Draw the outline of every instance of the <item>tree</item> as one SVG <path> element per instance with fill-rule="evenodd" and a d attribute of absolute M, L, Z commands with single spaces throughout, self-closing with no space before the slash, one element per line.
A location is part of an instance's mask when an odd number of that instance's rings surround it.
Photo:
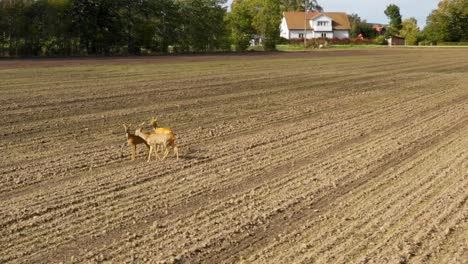
<path fill-rule="evenodd" d="M 399 34 L 403 37 L 405 37 L 407 45 L 417 45 L 419 32 L 420 31 L 415 18 L 407 18 L 409 19 L 405 19 L 402 23 L 402 29 Z"/>
<path fill-rule="evenodd" d="M 47 25 L 45 29 L 46 41 L 42 45 L 46 55 L 71 55 L 74 53 L 73 46 L 73 42 L 78 37 L 72 33 L 73 31 L 71 27 L 72 21 L 69 12 L 71 5 L 71 0 L 56 0 L 52 1 L 48 0 L 46 5 L 48 10 L 44 24 Z M 60 21 L 60 24 L 55 22 Z"/>
<path fill-rule="evenodd" d="M 28 7 L 32 3 L 29 1 L 1 1 L 0 5 L 3 14 L 0 18 L 0 25 L 2 25 L 1 29 L 2 33 L 6 47 L 7 53 L 11 56 L 15 56 L 22 55 L 25 53 L 23 51 L 25 39 L 28 35 L 28 18 L 26 14 Z"/>
<path fill-rule="evenodd" d="M 4 0 L 0 0 L 0 56 L 87 55 L 138 54 L 143 51 L 152 52 L 167 52 L 170 45 L 177 48 L 181 51 L 203 51 L 229 48 L 226 20 L 225 0 Z"/>
<path fill-rule="evenodd" d="M 237 49 L 242 50 L 246 48 L 253 34 L 261 35 L 264 50 L 274 50 L 280 39 L 281 10 L 282 6 L 278 0 L 236 0 L 233 5 L 233 14 L 230 15 L 231 31 L 231 37 Z"/>
<path fill-rule="evenodd" d="M 352 14 L 347 16 L 350 21 L 351 25 L 350 37 L 352 38 L 356 38 L 360 34 L 367 38 L 375 38 L 376 36 L 376 32 L 372 26 L 365 20 L 361 20 L 361 18 L 356 14 Z"/>
<path fill-rule="evenodd" d="M 311 11 L 317 11 L 322 12 L 323 8 L 318 4 L 317 0 L 280 0 L 280 4 L 282 12 L 283 11 L 301 11 L 303 12 L 304 10 Z"/>
<path fill-rule="evenodd" d="M 423 31 L 423 34 L 426 39 L 434 43 L 442 41 L 453 42 L 464 41 L 468 41 L 468 1 L 464 0 L 442 0 L 439 4 L 437 9 L 432 12 L 427 19 L 427 25 Z"/>
<path fill-rule="evenodd" d="M 260 0 L 257 8 L 258 12 L 254 18 L 254 26 L 256 30 L 263 38 L 262 44 L 265 50 L 267 51 L 276 49 L 276 45 L 280 39 L 280 29 L 281 17 L 280 6 L 277 0 Z"/>
<path fill-rule="evenodd" d="M 350 37 L 352 38 L 356 38 L 360 32 L 359 24 L 361 23 L 361 19 L 358 14 L 352 13 L 354 14 L 348 15 L 349 22 L 350 20 L 351 26 Z"/>
<path fill-rule="evenodd" d="M 182 22 L 181 14 L 179 11 L 180 7 L 178 3 L 172 0 L 149 0 L 144 2 L 143 9 L 143 15 L 145 18 L 144 23 L 140 25 L 139 36 L 142 40 L 143 46 L 147 49 L 163 52 L 168 52 L 168 45 L 173 45 L 177 42 L 182 26 Z"/>
<path fill-rule="evenodd" d="M 247 49 L 255 31 L 253 24 L 254 15 L 253 11 L 250 7 L 248 1 L 237 0 L 232 6 L 232 10 L 228 15 L 228 22 L 231 32 L 230 37 L 231 41 L 234 46 L 236 51 L 243 51 Z"/>
<path fill-rule="evenodd" d="M 387 34 L 392 36 L 397 35 L 402 28 L 402 17 L 400 13 L 400 9 L 397 5 L 393 4 L 392 4 L 386 7 L 385 14 L 390 20 L 389 26 L 387 30 Z"/>
<path fill-rule="evenodd" d="M 70 13 L 72 17 L 72 27 L 80 39 L 79 44 L 79 49 L 87 54 L 96 54 L 97 50 L 96 46 L 98 31 L 98 23 L 97 21 L 99 13 L 99 6 L 97 1 L 91 0 L 84 0 L 82 1 L 72 1 Z"/>
<path fill-rule="evenodd" d="M 183 49 L 187 49 L 189 45 L 193 51 L 207 51 L 214 50 L 222 46 L 227 34 L 224 24 L 224 17 L 226 14 L 226 10 L 224 7 L 226 0 L 185 0 L 181 2 L 181 7 L 180 11 L 183 19 L 183 29 L 181 37 Z"/>

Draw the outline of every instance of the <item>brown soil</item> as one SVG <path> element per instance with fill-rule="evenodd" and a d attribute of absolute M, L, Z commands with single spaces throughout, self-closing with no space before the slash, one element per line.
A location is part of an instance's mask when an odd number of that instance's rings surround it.
<path fill-rule="evenodd" d="M 146 58 L 19 60 L 0 61 L 0 154 L 0 263 L 160 263 L 465 263 L 468 258 L 468 66 L 468 50 L 378 49 L 234 56 L 187 56 Z M 119 150 L 126 137 L 121 123 L 148 121 L 152 115 L 158 115 L 162 126 L 170 126 L 178 134 L 182 159 L 145 162 L 147 151 L 143 146 L 138 146 L 138 160 L 130 161 L 130 149 Z"/>
<path fill-rule="evenodd" d="M 371 55 L 389 55 L 388 49 L 374 48 L 375 49 L 337 50 L 319 50 L 311 52 L 257 52 L 208 54 L 186 55 L 137 56 L 121 57 L 78 57 L 73 59 L 67 58 L 41 58 L 19 59 L 0 59 L 0 69 L 35 67 L 49 67 L 72 66 L 99 65 L 139 64 L 169 63 L 192 62 L 198 62 L 242 60 L 287 59 L 302 58 L 307 57 L 311 58 L 334 57 L 362 56 Z M 399 53 L 412 53 L 412 49 L 399 49 Z"/>

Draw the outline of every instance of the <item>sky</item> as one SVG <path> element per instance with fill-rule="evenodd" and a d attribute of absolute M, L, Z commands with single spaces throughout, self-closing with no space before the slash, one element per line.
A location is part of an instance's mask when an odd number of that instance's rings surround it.
<path fill-rule="evenodd" d="M 385 16 L 384 11 L 389 4 L 395 4 L 400 7 L 400 12 L 404 20 L 405 18 L 414 17 L 417 19 L 419 27 L 422 29 L 425 25 L 427 16 L 436 8 L 440 0 L 318 0 L 319 4 L 324 7 L 324 11 L 333 12 L 345 12 L 349 14 L 353 13 L 357 13 L 361 18 L 373 23 L 378 23 L 387 24 L 389 19 Z M 229 4 L 233 1 L 232 0 L 228 0 Z"/>

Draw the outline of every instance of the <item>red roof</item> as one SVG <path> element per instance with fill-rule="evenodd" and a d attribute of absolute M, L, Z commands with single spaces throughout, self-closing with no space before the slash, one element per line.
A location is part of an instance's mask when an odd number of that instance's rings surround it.
<path fill-rule="evenodd" d="M 378 32 L 380 32 L 385 29 L 385 27 L 377 25 L 374 25 L 373 28 L 375 30 Z"/>

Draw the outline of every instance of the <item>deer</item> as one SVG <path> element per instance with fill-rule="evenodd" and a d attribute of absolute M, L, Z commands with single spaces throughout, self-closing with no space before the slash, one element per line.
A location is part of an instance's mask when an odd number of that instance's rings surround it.
<path fill-rule="evenodd" d="M 152 126 L 155 133 L 164 134 L 173 134 L 173 132 L 171 128 L 166 128 L 158 127 L 157 124 L 157 117 L 152 117 L 152 119 L 150 121 L 151 126 Z"/>
<path fill-rule="evenodd" d="M 123 126 L 125 129 L 127 139 L 127 143 L 125 143 L 123 144 L 121 148 L 121 152 L 126 144 L 131 147 L 131 154 L 132 152 L 131 160 L 135 160 L 136 158 L 136 146 L 140 144 L 144 144 L 149 149 L 150 147 L 144 139 L 139 136 L 136 135 L 130 131 L 131 125 L 132 124 L 126 125 L 128 124 L 123 124 Z"/>
<path fill-rule="evenodd" d="M 159 127 L 157 126 L 157 122 L 158 118 L 156 117 L 152 117 L 150 121 L 151 126 L 153 127 L 153 131 L 158 134 L 173 134 L 175 137 L 176 135 L 177 134 L 173 133 L 172 129 L 167 127 L 163 128 L 164 127 Z M 160 146 L 158 145 L 157 144 L 156 153 L 160 151 L 159 150 Z"/>
<path fill-rule="evenodd" d="M 136 135 L 140 137 L 146 141 L 150 148 L 147 161 L 148 163 L 151 159 L 152 151 L 159 160 L 161 160 L 157 152 L 157 148 L 158 150 L 161 145 L 164 152 L 162 159 L 163 161 L 170 152 L 169 148 L 172 148 L 177 161 L 179 158 L 179 148 L 175 143 L 176 138 L 175 134 L 171 133 L 148 133 L 142 132 L 142 128 L 144 127 L 145 123 L 144 121 L 138 128 L 135 132 L 135 136 Z"/>

